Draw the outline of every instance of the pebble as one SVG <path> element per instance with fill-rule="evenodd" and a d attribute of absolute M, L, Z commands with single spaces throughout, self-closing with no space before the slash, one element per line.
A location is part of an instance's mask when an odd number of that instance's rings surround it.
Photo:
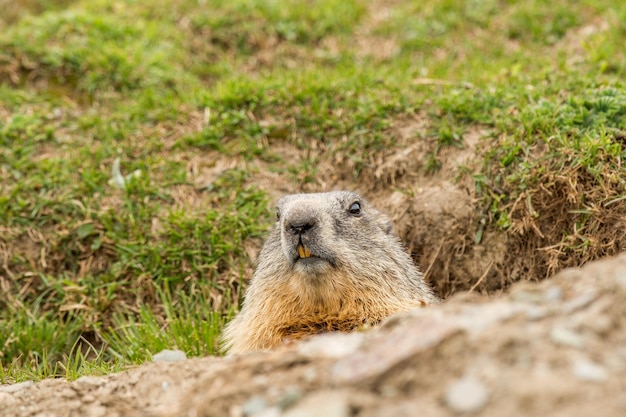
<path fill-rule="evenodd" d="M 626 274 L 620 274 L 615 277 L 615 280 L 618 285 L 622 287 L 622 289 L 626 290 Z"/>
<path fill-rule="evenodd" d="M 563 290 L 557 286 L 552 286 L 544 290 L 537 288 L 527 288 L 515 291 L 511 295 L 513 300 L 529 304 L 535 304 L 554 303 L 563 299 Z"/>
<path fill-rule="evenodd" d="M 609 376 L 608 373 L 604 367 L 588 360 L 580 359 L 575 361 L 572 365 L 572 371 L 575 376 L 580 379 L 585 381 L 594 382 L 603 382 L 607 380 Z"/>
<path fill-rule="evenodd" d="M 284 413 L 282 417 L 349 417 L 351 413 L 348 400 L 344 393 L 329 391 L 319 391 L 308 396 Z"/>
<path fill-rule="evenodd" d="M 469 413 L 479 411 L 486 405 L 488 398 L 488 391 L 486 386 L 479 380 L 471 376 L 466 376 L 453 383 L 447 390 L 445 394 L 445 399 L 446 405 L 456 413 Z"/>
<path fill-rule="evenodd" d="M 280 398 L 277 402 L 277 406 L 281 409 L 285 409 L 290 407 L 296 403 L 302 398 L 303 394 L 298 388 L 292 387 L 285 392 Z"/>
<path fill-rule="evenodd" d="M 311 382 L 315 381 L 318 377 L 318 373 L 316 369 L 311 367 L 311 368 L 306 369 L 303 375 L 304 380 L 308 382 Z"/>
<path fill-rule="evenodd" d="M 512 300 L 528 304 L 539 304 L 545 301 L 545 294 L 535 289 L 526 289 L 522 290 L 518 290 L 511 293 L 511 298 Z"/>
<path fill-rule="evenodd" d="M 389 385 L 383 385 L 379 388 L 381 396 L 389 398 L 391 398 L 395 397 L 399 395 L 399 392 L 397 388 L 393 386 Z"/>
<path fill-rule="evenodd" d="M 96 399 L 94 395 L 90 394 L 86 394 L 81 397 L 81 401 L 85 403 L 91 403 L 95 401 L 96 401 Z"/>
<path fill-rule="evenodd" d="M 529 320 L 533 321 L 540 320 L 548 316 L 548 311 L 546 308 L 538 306 L 530 306 L 530 307 L 526 309 L 526 318 Z"/>
<path fill-rule="evenodd" d="M 75 390 L 71 388 L 67 387 L 65 388 L 64 388 L 59 392 L 57 394 L 58 397 L 66 399 L 71 399 L 77 396 L 77 394 Z"/>
<path fill-rule="evenodd" d="M 563 296 L 563 291 L 560 287 L 554 286 L 545 290 L 544 297 L 545 295 L 545 300 L 549 302 L 556 302 L 561 300 Z"/>
<path fill-rule="evenodd" d="M 88 376 L 83 376 L 79 378 L 74 382 L 80 389 L 90 389 L 98 387 L 102 385 L 105 381 L 102 377 Z"/>
<path fill-rule="evenodd" d="M 571 299 L 567 301 L 562 304 L 561 309 L 563 315 L 568 315 L 583 308 L 587 306 L 598 298 L 599 294 L 597 291 L 588 291 Z"/>
<path fill-rule="evenodd" d="M 18 400 L 10 393 L 6 392 L 0 392 L 0 404 L 4 406 L 8 406 L 17 403 Z"/>
<path fill-rule="evenodd" d="M 376 377 L 387 372 L 391 368 L 422 352 L 432 348 L 459 331 L 460 326 L 458 316 L 453 320 L 438 319 L 434 316 L 429 320 L 416 320 L 415 322 L 393 328 L 382 337 L 372 338 L 366 349 L 359 349 L 352 354 L 337 361 L 332 367 L 331 373 L 332 383 L 339 385 L 347 385 L 361 383 L 365 380 Z M 420 337 L 406 337 L 409 335 L 420 335 Z"/>
<path fill-rule="evenodd" d="M 0 386 L 0 392 L 10 393 L 14 393 L 22 390 L 26 388 L 30 387 L 34 385 L 34 381 L 26 381 L 10 385 Z"/>
<path fill-rule="evenodd" d="M 177 350 L 169 350 L 165 349 L 152 356 L 152 362 L 175 362 L 182 361 L 187 359 L 186 355 L 183 351 Z"/>
<path fill-rule="evenodd" d="M 254 417 L 279 417 L 281 416 L 281 412 L 279 408 L 275 407 L 269 407 L 254 415 Z"/>
<path fill-rule="evenodd" d="M 267 403 L 265 399 L 259 396 L 255 396 L 250 399 L 244 404 L 242 408 L 242 412 L 244 416 L 253 416 L 257 415 L 261 412 L 267 408 Z"/>
<path fill-rule="evenodd" d="M 343 333 L 333 333 L 323 334 L 310 339 L 299 345 L 299 353 L 306 357 L 312 358 L 332 358 L 336 359 L 348 356 L 355 352 L 361 345 L 364 337 L 362 333 L 355 332 L 347 334 Z"/>
<path fill-rule="evenodd" d="M 553 342 L 559 345 L 567 346 L 579 349 L 584 347 L 584 339 L 577 333 L 571 330 L 561 326 L 554 326 L 550 333 L 550 337 Z"/>
<path fill-rule="evenodd" d="M 90 416 L 91 417 L 104 417 L 108 415 L 108 411 L 106 407 L 100 404 L 96 404 L 86 407 L 86 414 Z"/>

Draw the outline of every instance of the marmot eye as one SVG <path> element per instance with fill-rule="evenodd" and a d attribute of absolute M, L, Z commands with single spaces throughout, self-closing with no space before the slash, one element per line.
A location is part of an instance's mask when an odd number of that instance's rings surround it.
<path fill-rule="evenodd" d="M 280 211 L 278 210 L 276 210 L 276 221 L 279 221 L 280 219 Z"/>
<path fill-rule="evenodd" d="M 361 206 L 359 202 L 355 202 L 351 204 L 349 210 L 348 210 L 351 215 L 357 216 L 361 214 Z"/>

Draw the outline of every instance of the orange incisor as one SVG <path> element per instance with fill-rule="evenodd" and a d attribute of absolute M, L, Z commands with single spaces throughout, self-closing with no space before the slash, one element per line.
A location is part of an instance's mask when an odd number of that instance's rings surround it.
<path fill-rule="evenodd" d="M 306 258 L 311 257 L 311 253 L 310 250 L 303 245 L 301 244 L 299 244 L 297 249 L 298 249 L 299 256 L 302 258 Z"/>

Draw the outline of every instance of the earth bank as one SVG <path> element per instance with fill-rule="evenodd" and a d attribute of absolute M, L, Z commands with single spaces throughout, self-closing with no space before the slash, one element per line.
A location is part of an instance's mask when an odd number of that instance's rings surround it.
<path fill-rule="evenodd" d="M 154 362 L 117 374 L 101 377 L 84 377 L 72 382 L 53 380 L 0 387 L 0 414 L 16 416 L 234 416 L 409 416 L 413 415 L 448 416 L 463 414 L 482 416 L 514 416 L 537 415 L 566 416 L 620 416 L 626 413 L 626 300 L 626 254 L 615 258 L 593 262 L 581 269 L 568 269 L 541 283 L 519 282 L 505 296 L 490 298 L 471 293 L 459 293 L 442 305 L 392 317 L 379 328 L 359 333 L 322 335 L 273 351 L 221 358 L 212 357 L 171 362 Z"/>

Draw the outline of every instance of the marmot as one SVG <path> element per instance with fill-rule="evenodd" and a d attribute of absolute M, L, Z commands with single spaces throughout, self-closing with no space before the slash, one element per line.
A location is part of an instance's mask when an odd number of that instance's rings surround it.
<path fill-rule="evenodd" d="M 391 221 L 375 209 L 357 193 L 344 191 L 288 195 L 279 200 L 277 207 L 276 222 L 260 253 L 257 268 L 245 295 L 242 311 L 225 327 L 223 340 L 225 349 L 233 353 L 271 348 L 280 345 L 286 340 L 294 340 L 309 334 L 335 330 L 348 331 L 363 326 L 374 325 L 393 313 L 441 301 L 423 281 L 421 274 L 392 231 Z"/>

